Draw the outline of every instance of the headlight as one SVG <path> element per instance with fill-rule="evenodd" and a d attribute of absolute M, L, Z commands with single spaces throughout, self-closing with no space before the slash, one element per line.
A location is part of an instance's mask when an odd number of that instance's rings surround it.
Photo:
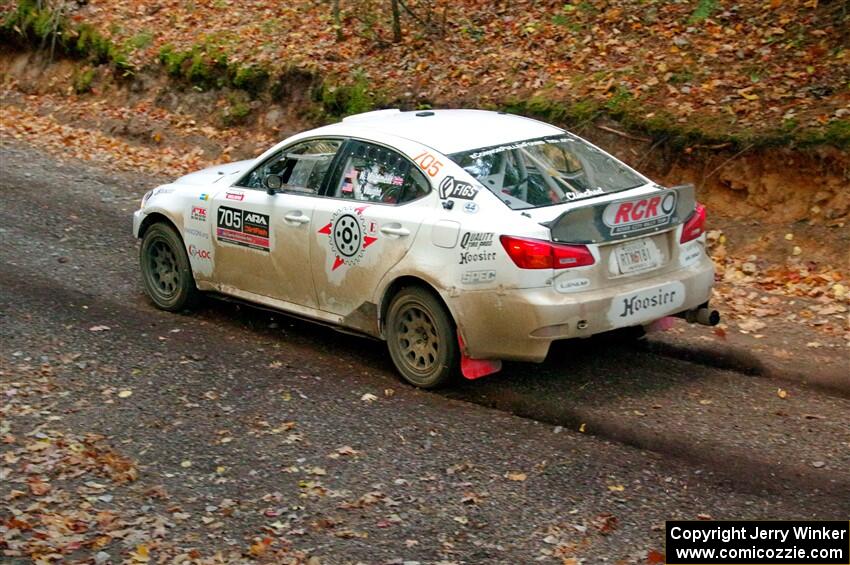
<path fill-rule="evenodd" d="M 153 190 L 149 190 L 151 191 L 146 192 L 141 201 L 140 209 L 144 208 L 146 203 L 151 196 L 153 192 Z"/>

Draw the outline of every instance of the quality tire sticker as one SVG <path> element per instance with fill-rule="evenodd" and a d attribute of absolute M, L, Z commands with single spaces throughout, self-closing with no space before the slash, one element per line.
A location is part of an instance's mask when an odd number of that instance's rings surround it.
<path fill-rule="evenodd" d="M 377 241 L 377 227 L 374 222 L 368 221 L 363 217 L 363 210 L 367 207 L 343 208 L 336 211 L 331 218 L 330 222 L 317 232 L 328 236 L 329 245 L 334 258 L 331 270 L 335 271 L 343 265 L 352 266 L 359 263 L 367 248 Z"/>
<path fill-rule="evenodd" d="M 216 236 L 219 241 L 268 252 L 270 248 L 270 239 L 269 216 L 264 214 L 228 207 L 222 206 L 218 208 Z"/>

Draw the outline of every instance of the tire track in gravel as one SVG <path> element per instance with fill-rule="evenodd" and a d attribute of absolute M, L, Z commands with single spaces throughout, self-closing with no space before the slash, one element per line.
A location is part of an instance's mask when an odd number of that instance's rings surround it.
<path fill-rule="evenodd" d="M 749 490 L 712 472 L 599 438 L 570 432 L 553 434 L 550 426 L 399 385 L 387 370 L 360 374 L 364 368 L 356 359 L 349 371 L 329 355 L 281 342 L 275 331 L 235 329 L 238 320 L 262 315 L 252 309 L 231 323 L 199 323 L 195 317 L 177 316 L 81 291 L 35 271 L 0 269 L 0 352 L 5 356 L 54 356 L 59 352 L 79 352 L 84 365 L 63 377 L 73 394 L 63 414 L 65 423 L 111 436 L 124 452 L 141 460 L 142 481 L 162 481 L 172 498 L 166 503 L 196 516 L 223 499 L 237 500 L 243 512 L 219 534 L 232 540 L 263 526 L 264 495 L 276 491 L 297 502 L 288 519 L 308 533 L 293 542 L 318 554 L 342 555 L 371 562 L 400 556 L 400 539 L 420 539 L 420 545 L 405 554 L 433 559 L 446 558 L 441 542 L 450 541 L 454 558 L 503 563 L 530 562 L 541 546 L 549 524 L 580 523 L 602 513 L 614 514 L 620 522 L 615 532 L 593 538 L 592 555 L 618 561 L 642 549 L 662 547 L 663 519 L 691 518 L 706 512 L 717 518 L 830 518 L 844 510 L 836 495 L 789 486 L 782 496 Z M 384 512 L 396 512 L 403 522 L 392 528 L 375 527 L 381 509 L 340 510 L 338 504 L 377 489 L 402 504 Z M 304 498 L 302 485 L 318 477 L 284 470 L 317 465 L 328 470 L 319 480 L 337 494 L 321 499 Z M 369 534 L 368 544 L 324 534 L 309 525 L 325 519 Z M 260 423 L 267 420 L 273 427 L 281 421 L 294 421 L 302 439 L 293 444 Z M 329 461 L 327 454 L 342 445 L 351 445 L 362 454 L 347 461 Z M 368 403 L 359 400 L 363 391 L 379 391 L 391 385 L 397 392 L 390 398 Z M 508 470 L 525 470 L 529 479 L 518 483 L 503 478 Z M 483 501 L 470 507 L 461 500 L 470 491 L 485 493 Z M 134 395 L 123 402 L 102 390 L 132 389 Z M 95 323 L 112 327 L 106 332 L 87 331 Z M 461 515 L 470 521 L 468 531 L 453 519 Z M 344 353 L 363 344 L 341 343 Z M 213 472 L 219 465 L 228 468 L 223 475 Z M 624 490 L 615 492 L 608 486 L 620 484 Z M 190 468 L 180 466 L 185 459 L 194 462 Z"/>

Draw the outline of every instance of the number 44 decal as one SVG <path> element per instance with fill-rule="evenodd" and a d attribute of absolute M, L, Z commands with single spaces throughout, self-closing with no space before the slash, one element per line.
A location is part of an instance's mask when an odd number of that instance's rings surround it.
<path fill-rule="evenodd" d="M 414 160 L 420 167 L 424 171 L 430 176 L 434 177 L 438 175 L 443 163 L 428 151 L 427 150 L 414 158 Z"/>

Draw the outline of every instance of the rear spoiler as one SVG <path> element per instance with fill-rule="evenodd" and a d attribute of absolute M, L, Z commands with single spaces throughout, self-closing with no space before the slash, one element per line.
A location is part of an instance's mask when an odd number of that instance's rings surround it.
<path fill-rule="evenodd" d="M 566 211 L 557 218 L 543 224 L 550 229 L 553 241 L 567 243 L 587 244 L 614 241 L 669 229 L 685 221 L 694 210 L 696 205 L 694 184 L 686 184 L 652 192 L 640 196 L 599 203 L 591 203 Z"/>

